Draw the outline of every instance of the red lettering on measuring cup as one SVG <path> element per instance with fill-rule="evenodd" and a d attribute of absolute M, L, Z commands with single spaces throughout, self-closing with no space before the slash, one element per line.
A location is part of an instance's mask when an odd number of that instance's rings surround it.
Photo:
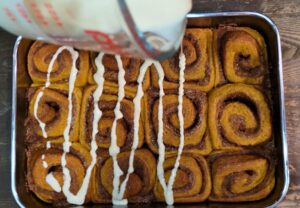
<path fill-rule="evenodd" d="M 4 12 L 9 19 L 14 22 L 16 22 L 16 20 L 17 20 L 15 15 L 13 14 L 9 8 L 5 7 L 3 8 Z"/>
<path fill-rule="evenodd" d="M 100 31 L 90 30 L 85 30 L 84 32 L 88 35 L 92 37 L 101 47 L 106 50 L 110 50 L 118 54 L 126 54 L 126 52 L 124 52 L 124 50 L 117 45 L 115 43 L 110 37 L 109 35 Z"/>
<path fill-rule="evenodd" d="M 26 10 L 25 10 L 24 6 L 19 3 L 17 4 L 16 5 L 17 11 L 18 11 L 20 15 L 27 23 L 31 24 L 32 22 L 32 21 L 28 15 Z"/>
<path fill-rule="evenodd" d="M 48 23 L 45 19 L 38 6 L 35 2 L 31 2 L 30 5 L 31 8 L 34 14 L 34 15 L 39 22 L 44 26 L 48 26 Z"/>
<path fill-rule="evenodd" d="M 61 21 L 56 12 L 51 3 L 47 2 L 45 2 L 45 6 L 47 9 L 52 18 L 56 24 L 57 26 L 62 27 L 63 25 L 62 21 Z"/>

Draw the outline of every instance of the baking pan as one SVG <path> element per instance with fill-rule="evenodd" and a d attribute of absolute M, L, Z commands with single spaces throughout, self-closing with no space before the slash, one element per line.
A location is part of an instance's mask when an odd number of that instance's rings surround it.
<path fill-rule="evenodd" d="M 174 207 L 276 207 L 284 197 L 288 189 L 289 182 L 288 161 L 288 155 L 286 137 L 285 121 L 284 98 L 281 49 L 279 32 L 274 23 L 267 17 L 261 14 L 253 12 L 222 12 L 220 13 L 192 13 L 188 14 L 188 27 L 216 27 L 221 24 L 235 24 L 239 26 L 246 26 L 255 29 L 261 33 L 265 39 L 268 49 L 268 56 L 270 64 L 270 73 L 272 90 L 273 106 L 273 131 L 274 141 L 277 153 L 276 184 L 272 193 L 266 198 L 256 202 L 232 203 L 223 203 L 207 202 L 196 204 L 175 205 Z M 13 57 L 13 61 L 12 112 L 11 137 L 12 141 L 11 150 L 11 187 L 13 195 L 17 203 L 21 207 L 51 207 L 36 198 L 33 193 L 27 191 L 25 178 L 26 164 L 24 137 L 24 122 L 27 108 L 26 103 L 26 89 L 30 86 L 30 81 L 26 69 L 26 57 L 31 41 L 20 37 L 16 40 Z M 142 207 L 166 207 L 165 203 L 159 204 L 146 204 Z M 93 207 L 114 207 L 111 205 L 93 205 Z M 140 205 L 129 204 L 128 207 L 140 207 Z"/>

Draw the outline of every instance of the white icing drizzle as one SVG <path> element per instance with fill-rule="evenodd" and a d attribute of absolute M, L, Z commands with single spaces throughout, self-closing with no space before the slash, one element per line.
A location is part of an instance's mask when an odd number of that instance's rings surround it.
<path fill-rule="evenodd" d="M 47 138 L 47 134 L 45 128 L 45 123 L 41 121 L 38 117 L 37 112 L 38 114 L 38 108 L 40 100 L 44 93 L 43 90 L 44 90 L 44 86 L 41 91 L 38 94 L 36 98 L 36 100 L 34 106 L 34 115 L 36 120 L 37 120 L 42 131 L 43 137 L 46 138 Z"/>
<path fill-rule="evenodd" d="M 164 95 L 163 84 L 164 76 L 164 72 L 162 67 L 160 63 L 156 61 L 154 63 L 156 69 L 159 76 L 158 85 L 159 83 L 159 96 L 158 117 L 158 133 L 157 137 L 159 156 L 157 166 L 157 175 L 160 183 L 164 191 L 164 194 L 167 204 L 172 204 L 173 195 L 168 191 L 167 186 L 164 175 L 164 170 L 163 165 L 165 158 L 165 147 L 163 141 L 163 107 L 162 98 Z"/>
<path fill-rule="evenodd" d="M 184 122 L 183 113 L 182 109 L 183 107 L 184 83 L 185 79 L 184 78 L 184 72 L 186 64 L 186 59 L 184 54 L 181 49 L 179 57 L 179 69 L 180 67 L 179 76 L 179 82 L 178 103 L 179 101 L 178 110 L 178 114 L 180 130 L 180 141 L 177 155 L 176 160 L 169 179 L 168 183 L 167 185 L 164 177 L 164 173 L 163 164 L 165 157 L 165 147 L 163 143 L 163 128 L 162 121 L 163 111 L 162 113 L 163 108 L 161 103 L 163 94 L 162 90 L 163 86 L 162 85 L 163 73 L 161 72 L 162 68 L 160 64 L 156 62 L 155 65 L 159 75 L 159 80 L 160 94 L 158 118 L 159 120 L 158 140 L 159 154 L 159 160 L 157 166 L 157 172 L 159 180 L 163 188 L 166 202 L 168 205 L 172 205 L 174 202 L 173 190 L 173 186 L 178 168 L 179 168 L 180 160 L 184 146 Z"/>
<path fill-rule="evenodd" d="M 59 192 L 57 193 L 61 192 L 61 187 L 59 183 L 54 176 L 52 172 L 50 172 L 46 177 L 46 181 L 54 191 Z"/>
<path fill-rule="evenodd" d="M 180 130 L 180 141 L 178 149 L 177 157 L 168 182 L 168 191 L 173 194 L 172 195 L 172 199 L 173 200 L 169 199 L 170 204 L 168 203 L 170 205 L 174 203 L 173 192 L 173 186 L 175 179 L 177 171 L 178 170 L 181 156 L 184 146 L 184 121 L 182 107 L 183 109 L 183 103 L 184 87 L 183 87 L 185 79 L 184 80 L 185 61 L 186 61 L 184 53 L 183 53 L 181 49 L 181 52 L 179 56 L 179 67 L 180 69 L 179 74 L 180 72 L 179 81 L 179 86 L 178 103 L 179 101 L 178 110 L 178 114 Z"/>
<path fill-rule="evenodd" d="M 112 201 L 114 205 L 125 205 L 128 203 L 126 199 L 122 199 L 121 195 L 119 190 L 120 178 L 123 174 L 123 172 L 120 168 L 118 164 L 117 158 L 118 154 L 120 151 L 120 149 L 117 144 L 117 137 L 116 133 L 117 121 L 122 118 L 123 118 L 123 114 L 120 110 L 121 104 L 121 102 L 125 95 L 125 91 L 124 89 L 126 82 L 124 77 L 125 75 L 125 71 L 123 67 L 121 57 L 118 55 L 115 56 L 117 62 L 119 71 L 118 74 L 118 98 L 117 103 L 114 110 L 115 117 L 112 125 L 111 132 L 111 144 L 109 149 L 109 153 L 113 160 L 113 167 L 114 175 L 113 182 Z"/>
<path fill-rule="evenodd" d="M 94 76 L 95 80 L 98 85 L 97 88 L 93 94 L 94 100 L 94 109 L 93 132 L 93 138 L 92 138 L 90 154 L 91 154 L 92 160 L 90 164 L 87 169 L 86 174 L 84 178 L 81 186 L 79 190 L 76 195 L 70 192 L 71 180 L 70 172 L 66 166 L 66 154 L 69 150 L 70 145 L 68 132 L 69 132 L 72 114 L 72 98 L 71 98 L 74 85 L 76 77 L 77 71 L 75 64 L 77 58 L 73 59 L 73 66 L 71 72 L 69 84 L 69 109 L 68 124 L 65 130 L 64 135 L 65 140 L 64 145 L 64 152 L 62 157 L 61 162 L 63 169 L 64 179 L 64 183 L 62 188 L 63 192 L 66 197 L 68 202 L 73 204 L 80 205 L 84 203 L 87 192 L 89 185 L 91 175 L 93 168 L 96 163 L 97 156 L 96 153 L 97 148 L 96 139 L 96 135 L 98 131 L 98 127 L 97 125 L 100 118 L 102 114 L 98 106 L 98 102 L 103 90 L 104 79 L 103 77 L 104 71 L 104 67 L 102 64 L 103 53 L 100 53 L 95 61 L 97 66 L 97 72 Z"/>
<path fill-rule="evenodd" d="M 65 152 L 69 152 L 69 148 L 71 144 L 69 141 L 69 134 L 71 126 L 72 118 L 72 110 L 73 106 L 72 101 L 72 97 L 73 93 L 78 70 L 76 66 L 76 62 L 80 54 L 71 47 L 65 46 L 63 46 L 58 49 L 58 52 L 66 49 L 67 50 L 71 53 L 72 59 L 72 66 L 69 79 L 69 83 L 68 100 L 68 111 L 67 124 L 65 130 L 64 128 L 63 136 L 65 141 L 64 142 L 63 147 Z"/>
<path fill-rule="evenodd" d="M 38 117 L 37 112 L 38 112 L 38 108 L 40 100 L 44 93 L 44 89 L 49 87 L 50 85 L 50 75 L 53 69 L 53 64 L 54 66 L 55 61 L 60 53 L 67 48 L 64 46 L 62 47 L 60 47 L 53 56 L 48 66 L 46 80 L 45 85 L 38 94 L 34 105 L 34 115 L 39 124 L 40 128 L 41 128 L 42 132 L 44 138 L 47 138 L 47 134 L 45 128 L 46 124 L 41 121 Z"/>
<path fill-rule="evenodd" d="M 78 52 L 73 49 L 73 48 L 65 46 L 63 46 L 58 49 L 58 51 L 61 51 L 65 49 L 69 51 L 71 53 L 72 59 L 72 66 L 69 79 L 68 103 L 68 111 L 67 124 L 63 134 L 64 137 L 63 150 L 64 151 L 61 158 L 61 164 L 63 172 L 64 178 L 64 183 L 62 188 L 64 195 L 65 195 L 68 202 L 74 204 L 83 204 L 84 200 L 84 199 L 77 197 L 72 193 L 70 192 L 71 180 L 70 172 L 68 168 L 66 167 L 67 163 L 66 158 L 66 153 L 68 153 L 70 148 L 71 144 L 69 140 L 69 133 L 71 124 L 72 114 L 72 107 L 73 109 L 72 100 L 72 96 L 75 82 L 78 70 L 76 67 L 76 63 L 77 59 L 79 56 Z"/>
<path fill-rule="evenodd" d="M 173 186 L 175 179 L 184 145 L 184 121 L 182 109 L 183 107 L 184 83 L 185 57 L 182 50 L 179 57 L 180 76 L 179 77 L 178 114 L 180 130 L 180 142 L 177 157 L 169 179 L 168 184 L 166 184 L 163 165 L 165 158 L 165 147 L 163 141 L 163 100 L 164 92 L 163 88 L 164 72 L 160 63 L 152 60 L 146 60 L 140 69 L 140 73 L 137 81 L 138 85 L 137 93 L 134 99 L 134 137 L 129 159 L 129 165 L 125 179 L 120 187 L 120 177 L 123 173 L 118 164 L 117 157 L 121 149 L 117 146 L 117 134 L 116 136 L 117 121 L 124 117 L 120 109 L 122 100 L 125 96 L 125 92 L 124 88 L 126 83 L 125 78 L 125 71 L 123 67 L 121 57 L 118 55 L 115 56 L 119 69 L 118 78 L 118 84 L 119 86 L 117 103 L 114 110 L 115 118 L 112 125 L 111 132 L 111 144 L 109 149 L 109 153 L 113 160 L 113 167 L 114 173 L 113 184 L 112 201 L 114 205 L 125 205 L 128 203 L 127 199 L 123 199 L 130 173 L 134 172 L 133 164 L 135 151 L 138 147 L 139 127 L 139 121 L 141 109 L 141 99 L 144 94 L 142 84 L 145 74 L 149 66 L 153 63 L 155 66 L 159 76 L 158 82 L 159 86 L 158 126 L 158 132 L 157 139 L 159 150 L 159 155 L 157 167 L 157 173 L 159 181 L 163 188 L 166 202 L 169 206 L 174 203 L 173 192 Z M 45 124 L 39 120 L 37 113 L 38 105 L 40 100 L 43 95 L 43 90 L 50 85 L 50 75 L 54 62 L 57 57 L 63 50 L 67 50 L 71 53 L 73 61 L 69 80 L 68 107 L 69 108 L 66 129 L 65 127 L 64 134 L 63 153 L 61 159 L 61 163 L 64 176 L 64 183 L 62 188 L 51 172 L 46 176 L 46 182 L 57 192 L 63 192 L 69 203 L 80 205 L 84 203 L 91 175 L 92 170 L 96 162 L 97 157 L 96 152 L 98 147 L 96 141 L 96 136 L 98 132 L 98 123 L 103 113 L 99 108 L 98 103 L 103 91 L 104 77 L 104 68 L 102 61 L 104 53 L 100 53 L 95 60 L 97 67 L 97 71 L 94 77 L 97 87 L 93 94 L 94 102 L 94 114 L 92 135 L 91 148 L 90 152 L 92 159 L 91 163 L 87 169 L 82 185 L 76 195 L 70 192 L 71 180 L 70 172 L 67 166 L 66 155 L 69 151 L 71 144 L 69 140 L 69 135 L 72 119 L 72 96 L 78 70 L 76 67 L 76 61 L 79 55 L 73 48 L 66 46 L 61 46 L 54 55 L 48 67 L 47 80 L 45 85 L 37 96 L 34 108 L 34 114 L 42 130 L 44 138 L 48 138 L 45 129 Z M 45 155 L 42 155 L 43 167 L 47 168 L 48 164 L 44 161 Z M 47 149 L 51 148 L 51 143 L 49 140 L 46 145 Z"/>
<path fill-rule="evenodd" d="M 50 149 L 51 147 L 51 141 L 47 141 L 46 145 L 46 149 Z"/>
<path fill-rule="evenodd" d="M 45 155 L 43 153 L 42 158 L 43 166 L 45 169 L 48 168 L 48 165 L 46 161 L 45 160 Z"/>
<path fill-rule="evenodd" d="M 126 186 L 129 178 L 129 175 L 134 172 L 134 166 L 133 168 L 135 150 L 137 149 L 139 140 L 139 122 L 141 110 L 141 98 L 142 98 L 144 94 L 143 89 L 143 80 L 146 72 L 148 68 L 153 62 L 149 60 L 146 60 L 141 67 L 139 76 L 137 80 L 138 84 L 138 87 L 136 95 L 134 99 L 133 98 L 134 108 L 134 126 L 133 124 L 134 132 L 133 143 L 132 145 L 130 154 L 129 159 L 129 163 L 127 173 L 125 179 L 122 183 L 120 187 L 120 193 L 119 195 L 122 200 L 126 190 Z"/>
<path fill-rule="evenodd" d="M 48 168 L 48 165 L 46 161 L 43 161 L 43 166 L 45 169 Z"/>
<path fill-rule="evenodd" d="M 63 153 L 61 159 L 61 163 L 63 171 L 64 177 L 64 183 L 62 189 L 59 184 L 51 172 L 46 176 L 46 181 L 55 191 L 60 192 L 62 190 L 68 202 L 72 204 L 80 205 L 84 203 L 86 194 L 88 189 L 90 179 L 92 170 L 96 162 L 97 157 L 96 152 L 98 147 L 96 143 L 96 135 L 98 131 L 98 123 L 101 117 L 102 113 L 98 106 L 98 102 L 102 94 L 104 81 L 103 75 L 104 73 L 104 67 L 102 63 L 104 53 L 100 53 L 95 60 L 97 67 L 97 71 L 94 77 L 97 84 L 97 88 L 93 94 L 94 100 L 94 112 L 93 129 L 90 154 L 91 154 L 92 159 L 91 163 L 87 169 L 83 182 L 79 190 L 76 195 L 70 192 L 71 180 L 70 172 L 67 166 L 66 155 L 69 151 L 71 144 L 69 140 L 69 134 L 71 126 L 72 118 L 72 96 L 74 89 L 76 78 L 78 71 L 76 67 L 76 62 L 80 54 L 72 48 L 67 46 L 62 46 L 57 50 L 49 64 L 47 76 L 47 80 L 44 88 L 50 86 L 50 74 L 53 67 L 54 62 L 58 55 L 64 50 L 68 50 L 72 57 L 72 68 L 70 74 L 69 81 L 68 104 L 68 111 L 67 124 L 64 133 Z M 43 91 L 38 94 L 38 98 L 35 104 L 36 107 L 43 93 Z M 51 148 L 51 143 L 49 140 L 46 145 L 47 149 Z M 47 168 L 48 164 L 44 160 L 43 163 L 44 167 Z M 39 122 L 41 124 L 40 126 L 43 126 L 43 122 Z M 35 116 L 37 114 L 37 106 L 36 111 Z M 45 158 L 44 154 L 42 157 Z"/>

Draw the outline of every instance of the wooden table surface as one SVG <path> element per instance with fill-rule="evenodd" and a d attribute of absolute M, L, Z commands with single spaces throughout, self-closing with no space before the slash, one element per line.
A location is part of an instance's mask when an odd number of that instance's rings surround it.
<path fill-rule="evenodd" d="M 300 0 L 208 0 L 194 0 L 194 5 L 193 9 L 196 11 L 221 11 L 240 10 L 257 11 L 265 14 L 272 18 L 278 26 L 281 36 L 283 56 L 283 68 L 285 92 L 286 123 L 287 125 L 287 138 L 289 146 L 289 165 L 291 181 L 288 194 L 285 199 L 280 205 L 280 207 L 300 207 L 300 160 L 297 159 L 300 154 Z M 14 43 L 16 37 L 5 32 L 0 29 L 0 135 L 0 207 L 17 207 L 12 196 L 10 186 L 10 139 L 11 101 L 12 65 L 12 54 Z"/>

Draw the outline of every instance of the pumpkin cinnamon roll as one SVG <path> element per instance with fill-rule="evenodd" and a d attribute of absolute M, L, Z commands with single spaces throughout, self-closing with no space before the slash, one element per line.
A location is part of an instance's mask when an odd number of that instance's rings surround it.
<path fill-rule="evenodd" d="M 117 88 L 113 88 L 109 86 L 105 85 L 104 88 L 103 93 L 98 103 L 99 108 L 102 112 L 102 115 L 98 123 L 98 132 L 96 136 L 96 141 L 100 150 L 98 151 L 102 150 L 107 153 L 111 143 L 111 129 L 115 116 L 114 110 L 118 99 Z M 134 121 L 134 106 L 133 102 L 129 97 L 127 92 L 125 92 L 125 98 L 121 101 L 121 105 L 120 110 L 124 116 L 117 121 L 116 133 L 117 137 L 117 144 L 122 151 L 130 149 L 133 143 L 134 131 L 133 125 Z M 80 119 L 80 143 L 89 148 L 92 136 L 94 105 L 93 93 L 97 86 L 88 86 L 84 91 Z M 143 145 L 144 139 L 144 130 L 142 122 L 142 113 L 140 117 L 139 134 L 139 147 Z"/>
<path fill-rule="evenodd" d="M 27 118 L 25 122 L 26 132 L 26 141 L 30 143 L 47 139 L 48 140 L 56 139 L 64 135 L 64 131 L 67 125 L 68 115 L 69 111 L 68 90 L 68 85 L 52 85 L 48 88 L 38 87 L 33 87 L 29 88 L 28 92 L 29 110 Z M 70 138 L 70 141 L 77 141 L 79 132 L 79 120 L 81 101 L 82 93 L 79 88 L 75 88 L 72 95 L 72 109 L 71 126 L 69 134 Z M 45 125 L 44 133 L 42 127 L 42 123 Z"/>
<path fill-rule="evenodd" d="M 136 94 L 138 82 L 137 81 L 140 72 L 140 68 L 144 62 L 140 59 L 136 58 L 125 57 L 121 57 L 122 67 L 123 67 L 125 71 L 125 75 L 124 77 L 126 82 L 125 89 L 126 91 L 130 91 Z M 105 54 L 103 57 L 102 63 L 105 69 L 104 76 L 105 81 L 105 85 L 115 87 L 119 86 L 118 85 L 118 76 L 119 68 L 116 57 L 115 55 Z M 96 65 L 98 53 L 91 53 L 90 55 L 91 69 L 89 72 L 88 83 L 91 84 L 95 84 L 94 78 L 93 77 L 96 72 L 98 62 Z M 150 85 L 150 71 L 147 71 L 144 78 L 143 83 L 143 91 L 147 90 Z"/>
<path fill-rule="evenodd" d="M 67 201 L 64 193 L 62 189 L 64 182 L 64 176 L 61 163 L 61 159 L 63 154 L 63 139 L 59 139 L 51 142 L 51 147 L 46 149 L 46 142 L 32 144 L 27 151 L 27 176 L 28 188 L 40 199 L 45 202 L 60 205 L 66 205 Z M 87 169 L 91 162 L 90 152 L 78 143 L 72 143 L 69 153 L 66 153 L 66 166 L 70 172 L 71 182 L 69 190 L 72 194 L 76 195 L 81 188 Z M 90 185 L 85 198 L 86 203 L 91 200 L 91 196 Z"/>
<path fill-rule="evenodd" d="M 275 161 L 271 155 L 266 154 L 266 150 L 259 152 L 240 151 L 226 152 L 221 152 L 210 155 L 209 160 L 211 164 L 212 190 L 209 200 L 221 202 L 233 202 L 254 201 L 262 199 L 268 196 L 273 189 L 275 184 Z"/>
<path fill-rule="evenodd" d="M 50 62 L 53 56 L 61 46 L 45 43 L 41 41 L 35 41 L 30 48 L 27 59 L 28 63 L 28 72 L 33 82 L 40 85 L 44 85 L 47 79 L 47 73 Z M 64 49 L 58 56 L 54 62 L 52 70 L 50 74 L 50 82 L 55 84 L 68 83 L 73 61 L 72 57 L 70 52 Z M 85 51 L 79 51 L 79 56 L 76 62 L 76 66 L 78 70 L 75 86 L 82 86 L 86 85 L 89 68 L 89 53 Z"/>
<path fill-rule="evenodd" d="M 242 84 L 228 84 L 215 89 L 209 94 L 209 102 L 208 121 L 210 134 L 214 148 L 217 149 L 235 149 L 241 147 L 249 147 L 266 143 L 271 139 L 272 133 L 272 128 L 271 111 L 266 97 L 259 89 L 254 87 L 254 86 Z"/>
<path fill-rule="evenodd" d="M 206 200 L 210 194 L 211 190 L 211 183 L 210 172 L 209 167 L 204 157 L 198 155 L 192 154 L 183 154 L 180 160 L 179 168 L 178 168 L 177 172 L 173 186 L 173 195 L 175 203 L 186 203 L 201 202 Z M 164 167 L 164 173 L 165 181 L 168 182 L 170 176 L 176 160 L 176 156 L 174 157 L 166 158 L 163 165 Z M 157 201 L 163 202 L 165 201 L 163 189 L 157 177 L 154 189 L 154 194 Z"/>
<path fill-rule="evenodd" d="M 268 72 L 267 52 L 266 45 L 262 36 L 256 31 L 250 28 L 242 27 L 223 26 L 214 31 L 214 54 L 216 73 L 216 85 L 222 84 L 227 81 L 236 83 L 257 84 L 262 84 L 264 81 Z"/>
<path fill-rule="evenodd" d="M 213 35 L 212 30 L 208 29 L 199 29 L 194 28 L 190 29 L 187 29 L 183 39 L 182 46 L 182 50 L 184 55 L 186 59 L 185 64 L 185 71 L 184 75 L 185 79 L 185 83 L 184 86 L 189 89 L 193 89 L 205 91 L 209 91 L 214 85 L 215 73 L 213 60 L 212 45 L 212 41 Z M 180 52 L 177 52 L 173 57 L 167 60 L 161 62 L 162 67 L 165 75 L 163 84 L 165 89 L 178 89 L 179 85 L 179 56 Z M 155 66 L 152 66 L 151 73 L 151 80 L 154 87 L 158 88 L 158 75 L 156 71 Z"/>
<path fill-rule="evenodd" d="M 183 99 L 184 135 L 184 152 L 191 152 L 205 155 L 209 154 L 212 148 L 210 143 L 209 134 L 205 134 L 206 130 L 207 110 L 207 99 L 206 94 L 198 90 L 185 89 Z M 167 90 L 162 98 L 163 108 L 163 140 L 165 147 L 166 154 L 169 155 L 177 154 L 180 141 L 180 129 L 178 115 L 178 94 L 177 90 Z M 154 152 L 158 154 L 158 149 L 157 136 L 159 127 L 158 124 L 158 116 L 159 94 L 154 88 L 145 95 L 145 106 L 144 110 L 145 118 L 145 136 L 148 147 Z"/>
<path fill-rule="evenodd" d="M 126 184 L 126 188 L 124 194 L 124 199 L 128 199 L 129 203 L 145 203 L 153 201 L 153 196 L 152 191 L 155 183 L 156 175 L 156 159 L 150 151 L 146 149 L 139 149 L 135 151 L 133 164 L 134 172 L 130 174 L 128 180 Z M 93 202 L 98 203 L 109 203 L 111 202 L 113 187 L 113 179 L 114 175 L 113 166 L 113 162 L 112 158 L 107 158 L 109 159 L 103 161 L 99 160 L 93 172 L 92 182 L 93 196 Z M 118 159 L 117 159 L 119 166 L 123 172 L 123 174 L 120 178 L 120 185 L 123 183 L 127 174 L 129 161 L 130 151 L 122 152 L 118 155 Z"/>

